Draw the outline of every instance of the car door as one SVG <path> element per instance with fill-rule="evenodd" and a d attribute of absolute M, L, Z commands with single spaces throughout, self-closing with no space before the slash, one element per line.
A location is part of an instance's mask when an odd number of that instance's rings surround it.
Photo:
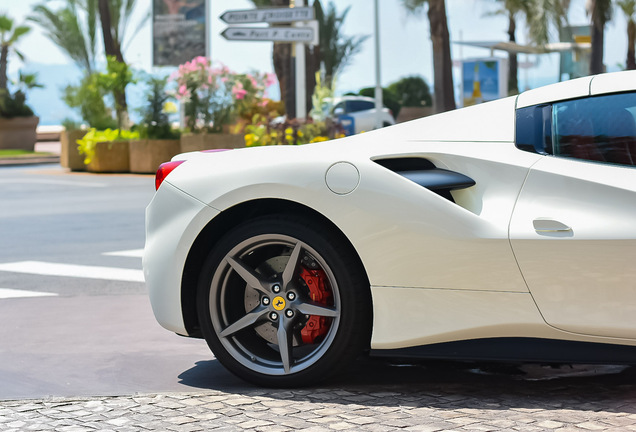
<path fill-rule="evenodd" d="M 349 107 L 350 115 L 355 118 L 355 128 L 357 134 L 365 131 L 369 131 L 375 129 L 375 106 L 372 102 L 360 100 L 351 100 L 349 103 Z"/>
<path fill-rule="evenodd" d="M 510 225 L 510 238 L 514 253 L 529 289 L 546 322 L 556 328 L 575 333 L 600 336 L 636 339 L 636 166 L 636 93 L 619 93 L 570 100 L 526 109 L 537 113 L 536 125 L 547 133 L 535 135 L 545 140 L 547 155 L 532 166 L 517 201 Z M 524 125 L 518 120 L 518 136 Z"/>

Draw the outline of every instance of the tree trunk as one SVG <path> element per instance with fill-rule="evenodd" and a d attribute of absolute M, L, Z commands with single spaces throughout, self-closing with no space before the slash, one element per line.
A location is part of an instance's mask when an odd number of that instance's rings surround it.
<path fill-rule="evenodd" d="M 313 104 L 312 98 L 316 84 L 316 74 L 320 69 L 320 47 L 318 46 L 313 47 L 307 46 L 305 55 L 306 59 L 306 99 L 307 103 L 306 112 L 308 113 L 312 110 Z"/>
<path fill-rule="evenodd" d="M 518 86 L 518 58 L 517 53 L 509 52 L 509 62 L 508 91 L 508 95 L 515 95 L 519 93 Z M 510 42 L 515 43 L 516 39 L 515 32 L 516 34 L 516 23 L 514 15 L 515 14 L 509 13 L 509 26 L 508 33 Z"/>
<path fill-rule="evenodd" d="M 636 37 L 636 24 L 633 19 L 630 19 L 628 23 L 628 47 L 626 63 L 626 70 L 636 70 L 636 57 L 635 53 Z"/>
<path fill-rule="evenodd" d="M 428 13 L 433 51 L 434 80 L 435 100 L 435 108 L 436 112 L 442 112 L 452 110 L 456 108 L 454 94 L 449 36 L 445 6 L 445 0 L 429 0 Z"/>
<path fill-rule="evenodd" d="M 596 4 L 593 7 L 592 15 L 591 38 L 590 74 L 593 75 L 599 74 L 604 72 L 603 58 L 604 50 L 604 31 L 605 21 Z"/>
<path fill-rule="evenodd" d="M 0 52 L 0 90 L 7 90 L 7 71 L 8 55 L 9 45 L 2 45 Z"/>
<path fill-rule="evenodd" d="M 293 83 L 293 73 L 291 55 L 291 44 L 285 43 L 275 43 L 273 49 L 273 60 L 274 70 L 277 76 L 280 86 L 281 100 L 285 104 L 285 109 L 289 117 L 294 117 L 295 113 L 295 105 Z"/>
<path fill-rule="evenodd" d="M 295 107 L 294 88 L 292 63 L 291 50 L 291 44 L 285 43 L 274 43 L 272 56 L 274 68 L 276 74 L 280 85 L 281 101 L 283 101 L 287 115 L 291 118 L 295 116 Z M 271 6 L 290 7 L 290 0 L 271 0 Z"/>
<path fill-rule="evenodd" d="M 113 38 L 112 31 L 112 24 L 109 4 L 109 0 L 99 0 L 98 4 L 104 44 L 104 49 L 107 56 L 112 56 L 116 58 L 118 62 L 125 63 L 118 41 Z M 113 94 L 115 101 L 116 108 L 119 127 L 128 127 L 129 120 L 127 108 L 127 101 L 125 91 L 114 91 Z"/>

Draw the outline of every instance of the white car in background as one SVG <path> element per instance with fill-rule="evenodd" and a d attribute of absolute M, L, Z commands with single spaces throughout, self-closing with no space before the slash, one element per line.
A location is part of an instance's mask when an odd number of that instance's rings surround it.
<path fill-rule="evenodd" d="M 376 129 L 376 114 L 375 101 L 373 98 L 361 96 L 342 96 L 344 97 L 326 98 L 323 102 L 323 115 L 336 120 L 342 116 L 348 116 L 352 118 L 354 122 L 354 129 L 353 133 L 357 134 Z M 388 108 L 383 107 L 381 114 L 382 127 L 393 125 L 396 123 L 392 113 Z"/>
<path fill-rule="evenodd" d="M 636 70 L 587 77 L 529 91 L 519 95 L 329 142 L 296 146 L 276 146 L 181 154 L 158 170 L 156 194 L 147 209 L 144 270 L 154 314 L 163 327 L 184 336 L 204 337 L 218 360 L 241 378 L 265 386 L 296 386 L 312 384 L 342 369 L 362 353 L 378 356 L 548 362 L 636 363 Z"/>

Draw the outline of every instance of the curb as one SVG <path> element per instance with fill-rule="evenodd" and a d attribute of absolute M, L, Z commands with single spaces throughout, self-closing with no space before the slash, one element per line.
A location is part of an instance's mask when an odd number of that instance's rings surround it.
<path fill-rule="evenodd" d="M 5 166 L 22 166 L 26 165 L 47 164 L 60 164 L 60 156 L 53 155 L 51 156 L 23 157 L 9 158 L 4 158 L 0 159 L 0 167 Z"/>

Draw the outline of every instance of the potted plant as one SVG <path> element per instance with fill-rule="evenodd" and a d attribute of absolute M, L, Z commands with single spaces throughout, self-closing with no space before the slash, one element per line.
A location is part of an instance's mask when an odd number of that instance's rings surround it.
<path fill-rule="evenodd" d="M 79 152 L 85 156 L 84 162 L 89 172 L 98 173 L 116 173 L 129 172 L 130 168 L 129 149 L 129 141 L 139 139 L 139 133 L 135 131 L 131 131 L 115 129 L 116 130 L 108 129 L 102 131 L 92 128 L 85 134 L 83 138 L 77 141 Z"/>
<path fill-rule="evenodd" d="M 82 139 L 77 141 L 80 153 L 85 154 L 85 163 L 88 171 L 98 173 L 130 172 L 129 142 L 139 138 L 139 132 L 125 129 L 130 125 L 127 116 L 127 112 L 122 106 L 117 96 L 125 93 L 127 85 L 135 82 L 132 72 L 125 63 L 117 61 L 114 56 L 108 56 L 107 61 L 107 73 L 98 73 L 95 77 L 96 88 L 112 94 L 117 114 L 118 129 L 99 130 L 95 128 L 90 129 Z"/>
<path fill-rule="evenodd" d="M 26 104 L 26 91 L 35 87 L 42 87 L 36 81 L 36 74 L 24 74 L 20 72 L 16 90 L 12 93 L 8 87 L 7 69 L 9 53 L 14 52 L 21 57 L 23 56 L 15 50 L 14 44 L 31 29 L 26 26 L 15 26 L 12 19 L 3 14 L 0 18 L 0 148 L 7 149 L 17 149 L 33 151 L 37 138 L 36 130 L 39 119 Z"/>
<path fill-rule="evenodd" d="M 113 116 L 113 112 L 104 101 L 107 92 L 100 86 L 99 73 L 93 73 L 84 77 L 78 85 L 70 85 L 65 88 L 63 94 L 63 100 L 68 106 L 77 110 L 83 124 L 98 130 L 117 129 L 117 122 Z M 84 162 L 85 156 L 80 154 L 77 141 L 87 133 L 87 128 L 72 120 L 65 120 L 64 124 L 65 128 L 61 135 L 61 166 L 69 168 L 73 171 L 86 171 L 86 166 Z"/>
<path fill-rule="evenodd" d="M 191 61 L 181 65 L 171 78 L 177 85 L 177 90 L 175 96 L 185 107 L 186 132 L 181 137 L 181 152 L 187 152 L 218 148 L 233 148 L 244 147 L 243 135 L 225 133 L 224 131 L 234 118 L 234 101 L 240 96 L 241 92 L 237 92 L 236 81 L 234 76 L 226 66 L 212 67 L 210 60 L 204 57 L 197 57 Z"/>
<path fill-rule="evenodd" d="M 140 139 L 131 141 L 129 145 L 130 165 L 130 171 L 134 173 L 155 173 L 161 163 L 168 161 L 181 151 L 179 138 L 180 132 L 172 128 L 169 119 L 169 114 L 178 112 L 165 89 L 167 82 L 167 78 L 150 78 L 148 82 L 150 87 L 147 96 L 147 104 L 141 111 L 143 118 L 138 128 Z"/>

